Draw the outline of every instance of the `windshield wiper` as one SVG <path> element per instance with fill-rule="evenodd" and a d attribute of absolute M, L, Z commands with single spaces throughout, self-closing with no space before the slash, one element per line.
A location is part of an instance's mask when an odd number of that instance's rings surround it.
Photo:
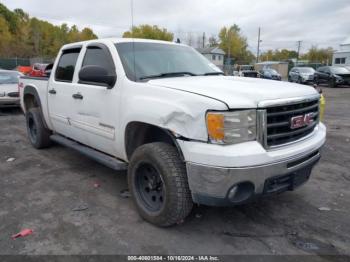
<path fill-rule="evenodd" d="M 155 78 L 170 77 L 185 76 L 183 75 L 197 76 L 196 74 L 189 72 L 171 72 L 167 73 L 163 73 L 154 75 L 144 76 L 140 77 L 139 80 L 150 79 Z"/>
<path fill-rule="evenodd" d="M 203 76 L 217 75 L 224 75 L 224 73 L 222 72 L 209 72 L 202 75 L 205 75 Z"/>

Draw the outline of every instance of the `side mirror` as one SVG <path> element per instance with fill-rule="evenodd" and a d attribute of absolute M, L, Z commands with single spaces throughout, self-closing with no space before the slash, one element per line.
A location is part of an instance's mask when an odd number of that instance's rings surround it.
<path fill-rule="evenodd" d="M 111 73 L 106 69 L 104 67 L 91 65 L 92 66 L 86 66 L 82 68 L 79 72 L 79 82 L 77 83 L 93 85 L 98 85 L 107 87 L 107 89 L 112 89 L 116 83 L 117 77 L 115 73 Z"/>

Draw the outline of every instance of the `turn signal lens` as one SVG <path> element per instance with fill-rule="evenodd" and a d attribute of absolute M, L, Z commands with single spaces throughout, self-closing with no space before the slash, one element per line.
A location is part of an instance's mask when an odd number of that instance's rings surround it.
<path fill-rule="evenodd" d="M 225 140 L 224 139 L 224 115 L 220 113 L 208 113 L 207 116 L 207 123 L 208 133 L 210 140 L 221 141 Z"/>
<path fill-rule="evenodd" d="M 326 102 L 324 96 L 321 94 L 320 105 L 320 121 L 322 121 L 323 123 L 324 119 L 325 106 Z"/>
<path fill-rule="evenodd" d="M 242 110 L 222 112 L 207 112 L 207 126 L 209 138 L 210 142 L 218 144 L 235 144 L 250 141 L 256 140 L 256 109 L 250 110 Z"/>

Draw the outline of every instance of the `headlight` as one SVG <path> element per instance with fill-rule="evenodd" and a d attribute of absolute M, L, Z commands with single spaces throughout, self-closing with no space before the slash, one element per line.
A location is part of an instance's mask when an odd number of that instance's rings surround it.
<path fill-rule="evenodd" d="M 256 140 L 256 110 L 240 110 L 242 111 L 222 112 L 207 112 L 207 126 L 209 138 L 212 143 L 225 144 L 235 144 L 244 142 L 249 141 Z"/>

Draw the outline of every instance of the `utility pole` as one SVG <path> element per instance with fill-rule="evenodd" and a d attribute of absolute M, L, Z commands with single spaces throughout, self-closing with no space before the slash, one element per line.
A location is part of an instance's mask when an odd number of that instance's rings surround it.
<path fill-rule="evenodd" d="M 203 40 L 202 47 L 205 48 L 205 38 L 206 40 L 205 32 L 203 32 Z"/>
<path fill-rule="evenodd" d="M 298 65 L 299 60 L 301 45 L 302 41 L 299 40 L 297 43 L 298 43 L 297 60 L 297 67 Z"/>
<path fill-rule="evenodd" d="M 261 38 L 260 40 L 261 33 L 261 29 L 259 26 L 258 35 L 258 39 L 257 54 L 256 61 L 258 64 L 259 60 L 260 52 L 260 48 Z"/>

